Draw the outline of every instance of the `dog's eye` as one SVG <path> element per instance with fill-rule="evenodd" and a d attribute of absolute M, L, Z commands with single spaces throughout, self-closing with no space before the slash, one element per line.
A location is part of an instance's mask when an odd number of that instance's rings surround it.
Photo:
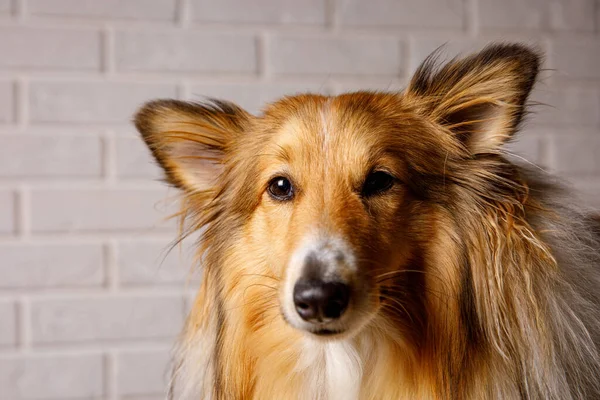
<path fill-rule="evenodd" d="M 289 179 L 282 177 L 274 177 L 269 183 L 267 190 L 271 197 L 277 200 L 282 201 L 287 201 L 292 199 L 294 194 L 292 185 Z"/>
<path fill-rule="evenodd" d="M 367 197 L 382 193 L 390 189 L 393 185 L 395 180 L 393 176 L 383 171 L 374 171 L 369 174 L 364 182 L 363 187 L 361 192 L 362 196 Z"/>

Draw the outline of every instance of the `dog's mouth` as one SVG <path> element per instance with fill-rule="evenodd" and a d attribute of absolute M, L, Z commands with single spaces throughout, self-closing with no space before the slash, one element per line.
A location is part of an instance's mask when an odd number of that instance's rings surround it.
<path fill-rule="evenodd" d="M 290 326 L 300 331 L 308 333 L 317 337 L 327 338 L 331 338 L 341 336 L 345 334 L 349 330 L 344 328 L 339 327 L 327 326 L 330 325 L 335 325 L 326 323 L 320 324 L 311 324 L 295 323 L 290 320 L 282 307 L 280 307 L 280 314 L 286 323 Z"/>
<path fill-rule="evenodd" d="M 342 334 L 346 331 L 345 330 L 335 329 L 317 329 L 313 330 L 307 330 L 311 333 L 315 335 L 320 336 L 329 337 Z"/>

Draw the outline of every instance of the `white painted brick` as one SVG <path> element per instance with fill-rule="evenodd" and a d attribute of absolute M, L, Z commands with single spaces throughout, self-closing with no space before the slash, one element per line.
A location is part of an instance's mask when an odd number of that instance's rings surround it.
<path fill-rule="evenodd" d="M 17 321 L 16 308 L 14 302 L 0 301 L 0 321 L 2 321 L 0 324 L 0 349 L 4 346 L 15 346 L 17 339 Z"/>
<path fill-rule="evenodd" d="M 164 176 L 161 170 L 158 166 L 147 147 L 141 138 L 137 137 L 121 137 L 116 139 L 116 150 L 117 176 L 120 178 L 158 178 Z"/>
<path fill-rule="evenodd" d="M 559 173 L 570 175 L 600 175 L 600 132 L 595 132 L 595 136 L 585 135 L 579 135 L 572 131 L 572 134 L 554 137 L 554 153 L 553 158 L 556 163 L 556 167 Z"/>
<path fill-rule="evenodd" d="M 166 394 L 166 388 L 168 383 L 170 358 L 169 349 L 164 350 L 125 352 L 119 353 L 117 357 L 118 383 L 118 391 L 121 396 L 139 396 L 145 399 L 150 395 Z"/>
<path fill-rule="evenodd" d="M 586 31 L 593 32 L 595 24 L 594 20 L 595 4 L 595 0 L 555 0 L 551 1 L 547 1 L 548 13 L 548 22 L 550 29 L 561 31 Z"/>
<path fill-rule="evenodd" d="M 63 17 L 103 18 L 118 19 L 153 20 L 173 20 L 175 17 L 175 0 L 103 0 L 99 1 L 95 0 L 28 0 L 27 10 L 33 15 Z"/>
<path fill-rule="evenodd" d="M 32 231 L 37 232 L 98 231 L 134 231 L 139 233 L 148 232 L 154 229 L 164 229 L 167 225 L 161 222 L 173 211 L 167 206 L 171 204 L 168 193 L 164 190 L 148 189 L 97 189 L 83 190 L 70 189 L 66 190 L 34 190 L 31 195 L 32 215 Z"/>
<path fill-rule="evenodd" d="M 539 102 L 543 104 L 532 107 L 534 114 L 529 117 L 532 123 L 558 124 L 565 125 L 571 124 L 578 125 L 596 125 L 600 124 L 600 92 L 599 88 L 579 86 L 552 87 L 540 82 L 531 97 L 533 102 Z"/>
<path fill-rule="evenodd" d="M 12 135 L 0 135 L 0 177 L 95 177 L 100 176 L 102 172 L 101 159 L 101 141 L 99 137 L 37 135 L 16 134 Z"/>
<path fill-rule="evenodd" d="M 56 299 L 46 299 L 34 300 L 31 305 L 32 321 L 32 336 L 34 344 L 94 341 L 161 339 L 172 339 L 179 331 L 183 323 L 183 301 L 181 296 L 163 296 L 155 295 L 147 296 L 120 295 L 111 297 Z"/>
<path fill-rule="evenodd" d="M 119 242 L 118 249 L 119 281 L 124 285 L 170 284 L 174 283 L 182 285 L 190 279 L 197 279 L 197 266 L 196 273 L 192 275 L 194 249 L 187 246 L 179 247 L 172 247 L 172 243 L 164 240 L 145 240 L 141 241 L 125 241 Z"/>
<path fill-rule="evenodd" d="M 494 0 L 480 0 L 478 7 L 478 16 L 480 26 L 484 29 L 488 28 L 495 29 L 505 29 L 509 30 L 516 29 L 538 29 L 542 27 L 544 22 L 546 0 L 504 0 L 500 1 Z"/>
<path fill-rule="evenodd" d="M 79 82 L 75 81 L 49 82 L 35 81 L 30 83 L 30 119 L 36 123 L 56 123 L 60 122 L 87 123 L 122 123 L 131 121 L 134 112 L 146 101 L 157 98 L 164 97 L 172 98 L 176 97 L 176 85 L 141 83 L 119 82 Z"/>
<path fill-rule="evenodd" d="M 35 356 L 5 356 L 0 358 L 0 400 L 23 400 L 28 399 L 51 400 L 83 399 L 98 398 L 104 394 L 103 383 L 104 379 L 103 360 L 101 354 L 80 354 L 72 356 L 53 355 Z"/>
<path fill-rule="evenodd" d="M 13 233 L 15 230 L 15 214 L 16 210 L 15 201 L 15 194 L 10 191 L 4 191 L 0 190 L 0 234 Z"/>
<path fill-rule="evenodd" d="M 193 19 L 200 22 L 226 22 L 249 23 L 260 23 L 307 24 L 325 24 L 326 0 L 253 0 L 250 6 L 246 0 L 222 0 L 218 1 L 206 0 L 192 0 Z"/>
<path fill-rule="evenodd" d="M 547 162 L 547 158 L 544 152 L 544 142 L 542 137 L 532 134 L 534 132 L 518 132 L 511 142 L 507 143 L 504 148 L 507 151 L 517 158 L 517 161 L 524 162 L 530 162 L 539 165 L 543 165 Z"/>
<path fill-rule="evenodd" d="M 209 84 L 197 85 L 192 87 L 192 100 L 197 101 L 201 101 L 207 98 L 214 98 L 231 101 L 237 104 L 252 113 L 258 113 L 269 103 L 277 100 L 284 96 L 307 92 L 316 93 L 326 93 L 323 84 L 319 83 L 294 84 L 292 83 L 252 83 L 238 84 L 232 83 L 230 84 Z"/>
<path fill-rule="evenodd" d="M 462 28 L 464 11 L 462 1 L 456 0 L 439 1 L 435 0 L 372 0 L 368 1 L 360 0 L 340 0 L 335 4 L 338 8 L 339 18 L 342 25 L 355 26 L 395 27 L 438 28 Z"/>
<path fill-rule="evenodd" d="M 30 116 L 32 121 L 36 123 L 52 122 L 99 123 L 122 123 L 131 121 L 134 113 L 144 102 L 161 97 L 173 98 L 177 96 L 175 85 L 110 82 L 31 82 L 30 87 Z"/>
<path fill-rule="evenodd" d="M 401 44 L 398 40 L 387 37 L 328 37 L 279 36 L 273 38 L 269 43 L 271 66 L 274 73 L 282 74 L 337 75 L 373 75 L 398 76 L 402 69 Z"/>
<path fill-rule="evenodd" d="M 0 81 L 0 123 L 5 122 L 11 122 L 14 118 L 13 93 L 13 86 L 11 82 L 7 81 Z"/>
<path fill-rule="evenodd" d="M 556 69 L 559 76 L 565 76 L 569 78 L 600 79 L 600 39 L 592 40 L 582 40 L 558 40 L 553 43 L 551 57 L 552 67 Z"/>
<path fill-rule="evenodd" d="M 9 27 L 1 27 L 0 32 L 0 68 L 34 68 L 79 70 L 92 70 L 100 68 L 100 35 L 98 31 L 88 30 Z"/>
<path fill-rule="evenodd" d="M 596 209 L 598 215 L 600 215 L 600 181 L 597 177 L 593 178 L 574 178 L 570 180 L 577 193 L 585 203 L 587 205 Z"/>
<path fill-rule="evenodd" d="M 103 260 L 103 250 L 101 245 L 89 244 L 58 244 L 18 243 L 16 244 L 0 244 L 0 254 L 2 254 L 2 263 L 0 263 L 0 288 L 41 288 L 64 287 L 89 287 L 102 285 L 104 281 Z"/>
<path fill-rule="evenodd" d="M 11 0 L 0 0 L 0 13 L 10 13 L 12 8 L 11 5 Z"/>
<path fill-rule="evenodd" d="M 123 396 L 122 395 L 121 400 L 164 400 L 166 396 L 162 395 L 144 395 L 142 396 Z M 175 395 L 177 396 L 177 389 L 175 389 Z M 177 397 L 173 397 L 176 398 L 178 398 Z"/>
<path fill-rule="evenodd" d="M 482 29 L 501 30 L 512 31 L 516 29 L 535 31 L 547 29 L 559 31 L 594 31 L 594 0 L 505 0 L 501 1 L 491 0 L 480 0 L 478 8 L 479 23 Z"/>
<path fill-rule="evenodd" d="M 116 34 L 116 65 L 118 70 L 127 71 L 198 72 L 222 72 L 255 73 L 257 69 L 256 52 L 256 41 L 255 37 L 248 35 L 216 34 L 200 32 L 180 31 L 167 31 L 163 32 L 147 31 L 123 31 Z"/>

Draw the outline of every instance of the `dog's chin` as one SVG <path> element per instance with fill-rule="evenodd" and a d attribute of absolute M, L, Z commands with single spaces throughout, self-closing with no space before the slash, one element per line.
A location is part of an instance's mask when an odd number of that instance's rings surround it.
<path fill-rule="evenodd" d="M 288 325 L 298 330 L 314 339 L 326 341 L 331 341 L 348 339 L 355 336 L 367 325 L 371 318 L 366 318 L 356 321 L 349 319 L 332 323 L 318 324 L 311 324 L 301 321 L 297 321 L 293 318 L 288 317 L 285 312 L 282 311 L 282 316 Z"/>

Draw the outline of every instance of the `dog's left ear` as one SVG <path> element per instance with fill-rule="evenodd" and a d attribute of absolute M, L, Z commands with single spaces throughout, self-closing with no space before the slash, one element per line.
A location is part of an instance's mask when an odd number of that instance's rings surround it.
<path fill-rule="evenodd" d="M 478 154 L 496 151 L 516 130 L 525 113 L 525 104 L 539 72 L 540 56 L 534 51 L 522 45 L 501 45 L 495 44 L 487 47 L 480 52 L 463 59 L 453 60 L 439 68 L 436 65 L 436 57 L 435 53 L 428 57 L 416 71 L 406 91 L 408 98 L 414 100 L 418 111 L 446 128 L 460 139 L 472 154 Z"/>

